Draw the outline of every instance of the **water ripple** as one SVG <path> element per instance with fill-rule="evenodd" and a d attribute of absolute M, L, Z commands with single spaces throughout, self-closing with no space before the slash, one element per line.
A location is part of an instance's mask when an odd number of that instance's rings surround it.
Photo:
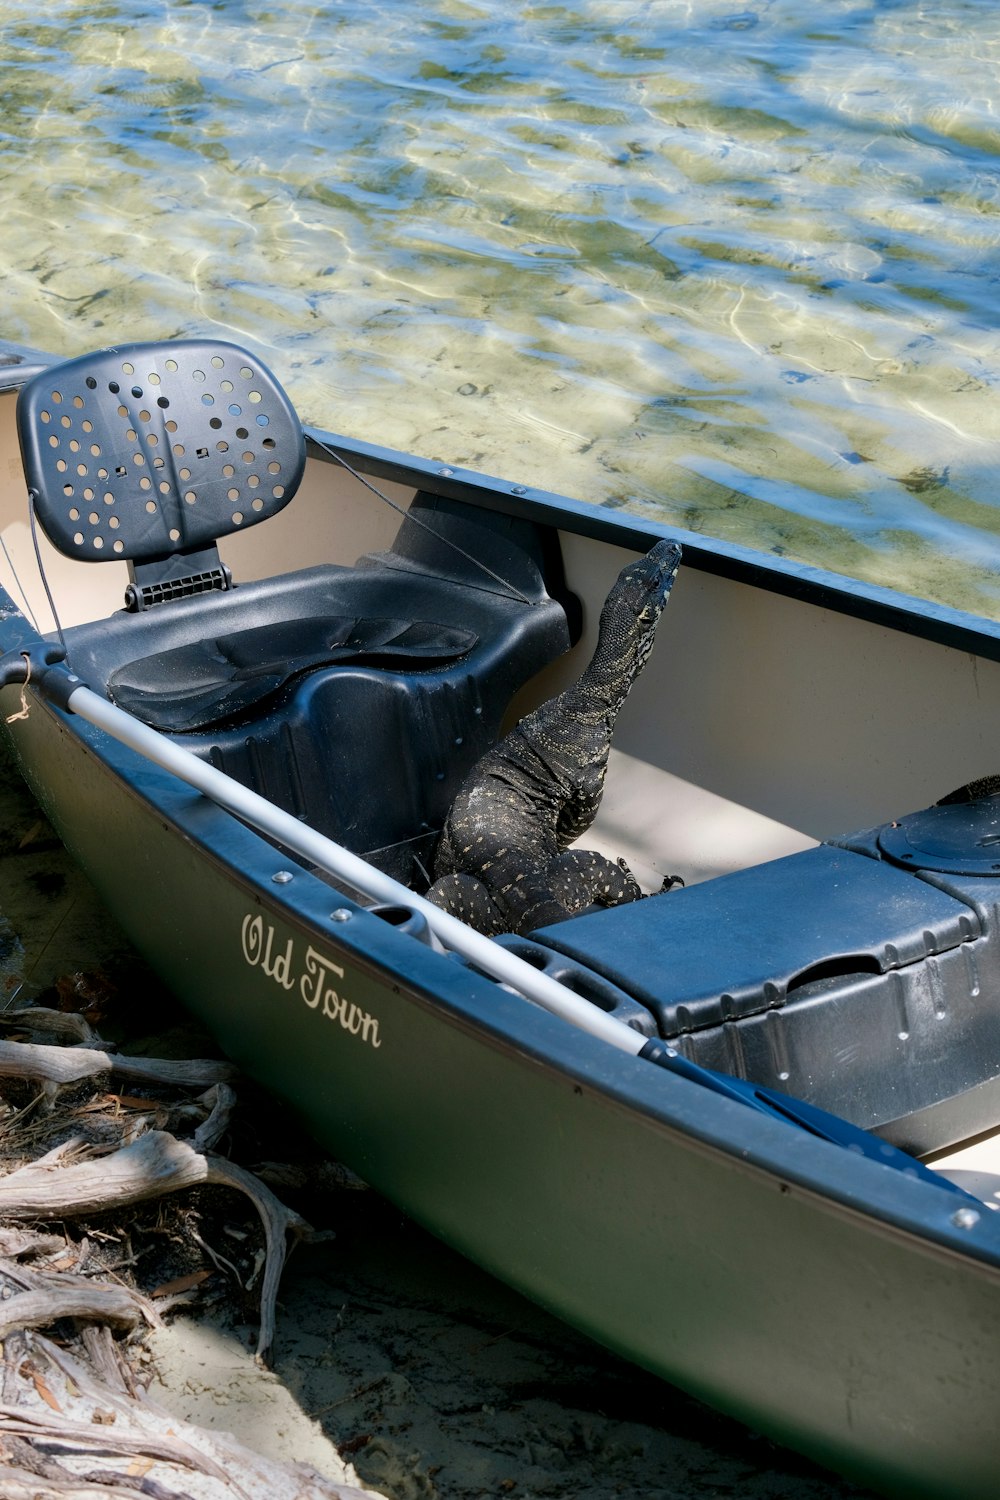
<path fill-rule="evenodd" d="M 253 344 L 276 364 L 304 412 L 348 432 L 651 515 L 999 615 L 1000 343 L 995 310 L 1000 264 L 1000 126 L 995 87 L 1000 38 L 987 0 L 827 0 L 821 13 L 794 0 L 762 0 L 742 9 L 727 0 L 428 1 L 418 13 L 400 0 L 197 3 L 193 0 L 51 0 L 42 14 L 25 0 L 7 0 L 0 42 L 6 105 L 0 128 L 0 243 L 8 289 L 7 335 L 73 354 L 111 337 L 216 332 Z"/>

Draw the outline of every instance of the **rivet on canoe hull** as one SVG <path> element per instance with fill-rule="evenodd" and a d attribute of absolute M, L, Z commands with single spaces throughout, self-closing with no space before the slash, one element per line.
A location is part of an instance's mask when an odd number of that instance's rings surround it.
<path fill-rule="evenodd" d="M 980 1215 L 974 1208 L 962 1207 L 951 1216 L 951 1222 L 955 1227 L 963 1229 L 972 1229 L 979 1223 Z"/>
<path fill-rule="evenodd" d="M 350 909 L 344 908 L 339 908 L 330 913 L 330 920 L 336 922 L 344 922 L 349 921 L 352 917 L 352 913 Z"/>
<path fill-rule="evenodd" d="M 273 874 L 271 878 L 273 883 L 281 885 L 287 884 L 293 880 L 294 876 L 292 872 L 285 870 L 279 870 Z"/>

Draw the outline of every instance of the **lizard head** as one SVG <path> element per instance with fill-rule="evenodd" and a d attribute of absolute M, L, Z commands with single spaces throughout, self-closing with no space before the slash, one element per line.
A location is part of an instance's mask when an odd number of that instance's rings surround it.
<path fill-rule="evenodd" d="M 627 647 L 631 644 L 635 652 L 634 674 L 638 673 L 652 648 L 657 624 L 677 574 L 681 558 L 681 546 L 665 538 L 643 556 L 624 567 L 609 595 L 602 614 L 602 636 L 605 625 L 610 626 L 612 635 Z"/>
<path fill-rule="evenodd" d="M 682 553 L 679 544 L 664 538 L 639 559 L 626 565 L 620 573 L 614 593 L 619 591 L 622 601 L 633 611 L 639 623 L 655 625 L 664 606 L 679 568 Z"/>
<path fill-rule="evenodd" d="M 620 708 L 653 647 L 657 624 L 678 571 L 681 558 L 681 547 L 665 538 L 642 557 L 625 565 L 608 595 L 602 610 L 598 644 L 586 678 L 615 711 Z"/>

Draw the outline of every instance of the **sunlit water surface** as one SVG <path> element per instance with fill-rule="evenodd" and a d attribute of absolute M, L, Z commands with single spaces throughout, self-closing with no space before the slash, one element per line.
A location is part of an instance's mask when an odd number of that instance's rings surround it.
<path fill-rule="evenodd" d="M 999 617 L 1000 293 L 1000 13 L 992 1 L 765 0 L 738 11 L 731 0 L 580 0 L 542 5 L 522 0 L 273 0 L 45 0 L 5 0 L 0 21 L 0 248 L 5 286 L 3 335 L 69 355 L 115 340 L 207 332 L 254 346 L 274 368 L 307 418 L 348 434 L 648 515 Z"/>

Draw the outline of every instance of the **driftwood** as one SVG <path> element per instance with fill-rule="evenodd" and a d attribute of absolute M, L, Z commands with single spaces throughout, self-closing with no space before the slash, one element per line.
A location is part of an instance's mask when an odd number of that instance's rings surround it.
<path fill-rule="evenodd" d="M 213 1152 L 230 1127 L 237 1096 L 228 1082 L 236 1072 L 227 1063 L 124 1056 L 106 1048 L 84 1017 L 30 1008 L 1 1018 L 23 1034 L 57 1038 L 77 1046 L 0 1040 L 0 1079 L 32 1080 L 42 1092 L 0 1119 L 0 1156 L 14 1167 L 0 1178 L 0 1492 L 6 1500 L 36 1500 L 41 1495 L 83 1500 L 116 1500 L 138 1495 L 153 1500 L 380 1500 L 369 1492 L 322 1477 L 303 1464 L 282 1465 L 253 1453 L 228 1434 L 204 1431 L 159 1408 L 146 1397 L 128 1352 L 161 1317 L 155 1305 L 115 1269 L 130 1267 L 144 1251 L 132 1253 L 132 1208 L 195 1188 L 227 1187 L 249 1198 L 264 1228 L 257 1361 L 264 1362 L 273 1344 L 277 1291 L 289 1239 L 311 1236 L 310 1226 L 253 1173 Z M 236 1269 L 201 1238 L 188 1216 L 171 1237 L 188 1247 L 199 1246 L 217 1268 Z M 106 1227 L 122 1221 L 118 1235 L 93 1228 L 77 1241 L 44 1227 L 93 1217 Z M 161 1309 L 187 1289 L 213 1273 L 203 1270 L 154 1289 Z M 111 1075 L 139 1081 L 143 1097 L 101 1093 Z M 75 1339 L 76 1354 L 37 1331 L 57 1323 Z M 286 1185 L 308 1186 L 308 1174 L 289 1169 Z M 179 1100 L 160 1097 L 192 1088 L 203 1092 Z M 82 1102 L 80 1086 L 103 1077 Z M 124 1258 L 109 1265 L 109 1246 Z M 188 1139 L 161 1128 L 167 1120 Z"/>
<path fill-rule="evenodd" d="M 220 1157 L 210 1157 L 163 1131 L 150 1131 L 110 1155 L 61 1165 L 68 1153 L 64 1145 L 0 1179 L 0 1222 L 23 1224 L 118 1209 L 194 1186 L 214 1184 L 235 1188 L 249 1196 L 264 1226 L 266 1249 L 265 1271 L 261 1294 L 261 1319 L 257 1359 L 266 1362 L 273 1342 L 277 1290 L 286 1254 L 286 1235 L 307 1236 L 311 1227 L 298 1215 L 286 1208 L 262 1182 L 240 1167 Z"/>
<path fill-rule="evenodd" d="M 151 1326 L 161 1326 L 161 1320 L 151 1302 L 126 1285 L 106 1282 L 98 1283 L 83 1276 L 72 1274 L 61 1265 L 57 1274 L 46 1268 L 43 1260 L 40 1269 L 24 1264 L 22 1259 L 0 1260 L 0 1283 L 6 1283 L 15 1292 L 0 1303 L 0 1342 L 17 1330 L 46 1327 L 63 1317 L 95 1321 L 119 1329 L 131 1330 L 144 1321 Z M 31 1255 L 37 1259 L 47 1253 L 51 1262 L 53 1250 L 65 1251 L 65 1241 L 57 1237 L 33 1236 L 33 1242 L 25 1239 L 19 1250 L 20 1257 Z"/>
<path fill-rule="evenodd" d="M 175 1060 L 132 1056 L 76 1046 L 66 1047 L 16 1042 L 0 1041 L 0 1077 L 29 1078 L 60 1085 L 76 1082 L 107 1072 L 152 1083 L 184 1087 L 204 1087 L 235 1076 L 236 1071 L 230 1064 L 214 1060 Z"/>
<path fill-rule="evenodd" d="M 38 1256 L 57 1253 L 63 1250 L 65 1242 L 60 1235 L 44 1235 L 16 1228 L 0 1227 L 0 1256 L 7 1258 L 14 1258 L 24 1255 Z"/>
<path fill-rule="evenodd" d="M 12 1332 L 23 1329 L 48 1327 L 62 1317 L 81 1318 L 102 1322 L 116 1328 L 132 1329 L 142 1319 L 144 1299 L 139 1298 L 127 1288 L 110 1285 L 67 1286 L 60 1277 L 54 1285 L 43 1290 L 24 1292 L 9 1298 L 0 1305 L 0 1340 L 6 1339 Z M 158 1324 L 161 1320 L 147 1303 L 150 1323 Z"/>
<path fill-rule="evenodd" d="M 0 1025 L 5 1029 L 29 1030 L 34 1033 L 61 1037 L 76 1044 L 88 1047 L 101 1045 L 101 1039 L 85 1017 L 78 1013 L 32 1006 L 18 1008 L 0 1013 Z"/>

